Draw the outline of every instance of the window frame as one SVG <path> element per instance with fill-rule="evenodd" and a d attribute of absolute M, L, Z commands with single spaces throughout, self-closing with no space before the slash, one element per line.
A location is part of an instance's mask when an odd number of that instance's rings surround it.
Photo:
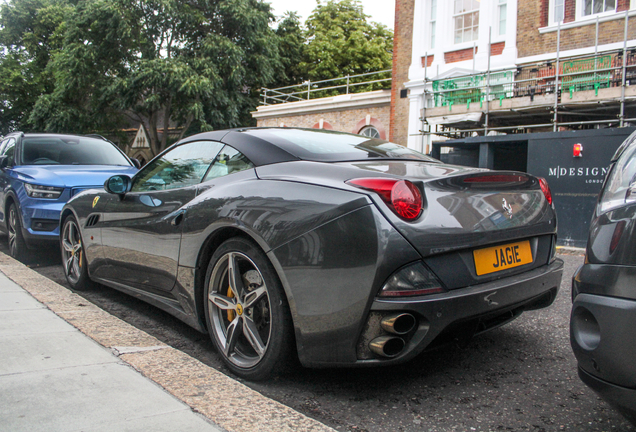
<path fill-rule="evenodd" d="M 15 166 L 16 160 L 16 151 L 18 144 L 16 139 L 12 137 L 10 137 L 7 142 L 2 149 L 2 156 L 6 156 L 7 157 L 7 161 L 6 166 Z M 7 155 L 7 151 L 11 149 L 13 149 L 13 153 L 11 155 Z"/>
<path fill-rule="evenodd" d="M 358 132 L 358 136 L 359 135 L 374 139 L 374 138 L 381 139 L 380 136 L 380 132 L 377 127 L 376 127 L 372 125 L 366 125 Z M 375 131 L 374 135 L 368 135 L 363 133 L 366 131 Z"/>
<path fill-rule="evenodd" d="M 498 37 L 504 37 L 507 32 L 507 22 L 508 0 L 498 0 L 497 5 L 497 33 Z M 502 10 L 504 15 L 503 20 L 504 26 L 504 30 L 502 33 Z"/>
<path fill-rule="evenodd" d="M 219 151 L 208 168 L 206 172 L 202 178 L 201 183 L 209 182 L 209 181 L 228 176 L 249 169 L 254 169 L 255 165 L 244 153 L 232 146 L 225 144 Z M 241 155 L 249 164 L 249 166 L 236 171 L 229 172 L 225 174 L 212 177 L 210 175 L 218 162 L 219 156 L 222 154 L 227 154 L 225 150 L 230 149 L 235 152 L 235 155 L 230 157 L 229 161 L 230 160 L 235 157 L 236 154 Z"/>
<path fill-rule="evenodd" d="M 556 25 L 563 22 L 565 15 L 565 0 L 549 0 L 548 17 L 548 25 Z M 561 20 L 557 22 L 556 18 L 557 6 L 558 8 L 557 2 L 561 2 L 560 9 L 561 7 Z"/>
<path fill-rule="evenodd" d="M 618 0 L 614 0 L 614 10 L 603 11 L 598 13 L 594 13 L 593 11 L 589 14 L 585 14 L 585 4 L 586 0 L 577 0 L 576 6 L 577 14 L 576 14 L 578 19 L 588 19 L 592 17 L 601 16 L 611 15 L 616 13 L 616 9 L 618 8 Z M 592 0 L 592 11 L 593 7 L 595 1 L 602 1 L 604 5 L 608 0 Z"/>
<path fill-rule="evenodd" d="M 481 2 L 473 0 L 469 1 L 477 3 L 477 8 L 469 11 L 465 11 L 460 13 L 455 13 L 456 6 L 458 1 L 468 1 L 466 0 L 453 0 L 452 5 L 452 34 L 453 46 L 461 45 L 476 41 L 479 39 L 479 28 L 480 24 L 479 19 L 481 6 Z M 478 21 L 477 26 L 471 24 L 471 33 L 475 33 L 472 29 L 476 28 L 476 34 L 475 38 L 468 40 L 464 40 L 464 36 L 466 27 L 462 27 L 462 40 L 457 42 L 456 38 L 457 30 L 456 24 L 457 22 L 457 18 L 462 17 L 462 18 L 470 14 L 477 17 Z"/>
<path fill-rule="evenodd" d="M 437 29 L 436 27 L 438 11 L 438 4 L 437 0 L 430 0 L 429 9 L 429 23 L 428 27 L 429 31 L 428 38 L 428 45 L 431 50 L 435 49 L 436 35 Z"/>
<path fill-rule="evenodd" d="M 200 184 L 207 174 L 215 159 L 225 146 L 225 144 L 221 142 L 212 140 L 202 140 L 187 142 L 170 148 L 159 156 L 147 164 L 133 177 L 130 192 L 135 193 L 145 193 L 157 191 L 164 191 L 189 187 Z M 160 163 L 158 162 L 166 156 L 178 149 L 182 149 L 187 146 L 192 146 L 201 144 L 202 143 L 218 144 L 219 146 L 207 167 L 198 182 L 171 187 L 165 187 L 161 189 L 140 189 L 139 185 L 146 173 L 148 172 L 152 173 L 154 169 L 156 169 L 155 165 Z M 162 172 L 168 167 L 164 167 L 156 172 L 145 180 L 146 181 Z M 175 183 L 170 183 L 171 185 Z"/>

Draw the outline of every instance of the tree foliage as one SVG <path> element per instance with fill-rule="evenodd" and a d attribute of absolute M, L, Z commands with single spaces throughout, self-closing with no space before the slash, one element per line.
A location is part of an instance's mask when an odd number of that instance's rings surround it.
<path fill-rule="evenodd" d="M 260 88 L 282 73 L 277 36 L 270 25 L 275 20 L 268 4 L 258 0 L 193 0 L 186 2 L 175 0 L 86 0 L 66 9 L 62 32 L 54 33 L 56 37 L 62 34 L 61 46 L 46 50 L 49 56 L 42 72 L 54 85 L 50 88 L 40 88 L 26 123 L 33 128 L 48 131 L 81 132 L 114 130 L 131 121 L 142 122 L 149 131 L 152 151 L 156 154 L 168 144 L 168 127 L 185 132 L 192 127 L 197 131 L 242 125 L 250 119 L 249 111 L 254 109 Z M 37 17 L 48 0 L 15 0 L 3 10 L 3 24 L 27 4 L 32 4 Z M 29 25 L 16 25 L 23 40 L 17 53 L 24 52 Z M 24 65 L 33 59 L 16 59 L 16 63 Z"/>
<path fill-rule="evenodd" d="M 51 56 L 62 47 L 66 17 L 74 7 L 64 0 L 23 0 L 12 4 L 4 3 L 0 7 L 0 134 L 5 134 L 16 129 L 29 130 L 28 115 L 40 95 L 51 92 L 54 87 L 53 76 L 47 69 Z"/>
<path fill-rule="evenodd" d="M 279 38 L 279 43 L 283 73 L 277 76 L 275 81 L 271 87 L 279 87 L 296 84 L 303 81 L 303 72 L 300 67 L 300 63 L 303 57 L 304 47 L 306 39 L 299 16 L 296 12 L 286 12 L 279 21 L 276 33 Z"/>
<path fill-rule="evenodd" d="M 110 130 L 125 115 L 144 124 L 149 132 L 151 149 L 156 154 L 168 145 L 168 128 L 172 126 L 184 132 L 195 122 L 199 131 L 241 125 L 247 112 L 255 105 L 258 89 L 272 81 L 280 66 L 276 36 L 268 24 L 274 20 L 268 5 L 256 0 L 198 0 L 187 2 L 175 0 L 94 0 L 78 3 L 74 17 L 69 21 L 64 47 L 52 62 L 56 83 L 55 91 L 38 100 L 30 120 L 44 130 L 71 130 L 75 128 L 84 130 L 91 125 Z M 159 134 L 159 126 L 163 126 L 163 134 Z"/>
<path fill-rule="evenodd" d="M 392 65 L 393 33 L 385 26 L 381 24 L 368 22 L 369 15 L 364 14 L 362 3 L 358 0 L 329 0 L 325 3 L 318 1 L 318 5 L 306 22 L 306 36 L 307 42 L 303 54 L 303 60 L 299 66 L 306 78 L 313 81 L 391 69 Z"/>
<path fill-rule="evenodd" d="M 261 0 L 23 0 L 9 0 L 0 7 L 0 134 L 14 130 L 77 133 L 97 132 L 108 134 L 142 122 L 149 133 L 152 152 L 156 154 L 169 144 L 169 132 L 193 133 L 206 130 L 254 124 L 250 112 L 255 109 L 261 88 L 297 84 L 307 79 L 318 80 L 387 69 L 391 66 L 392 32 L 380 24 L 368 23 L 359 0 L 321 1 L 303 28 L 296 13 L 288 13 L 280 19 L 276 28 L 269 4 Z"/>

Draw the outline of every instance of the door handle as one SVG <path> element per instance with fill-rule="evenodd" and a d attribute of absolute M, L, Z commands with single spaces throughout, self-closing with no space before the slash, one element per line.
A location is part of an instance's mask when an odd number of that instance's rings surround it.
<path fill-rule="evenodd" d="M 176 227 L 177 226 L 183 221 L 183 219 L 185 211 L 179 211 L 177 215 L 172 219 L 171 224 L 172 225 Z"/>

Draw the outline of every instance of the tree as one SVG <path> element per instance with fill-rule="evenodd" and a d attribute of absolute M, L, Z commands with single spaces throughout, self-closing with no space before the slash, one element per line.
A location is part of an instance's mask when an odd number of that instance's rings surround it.
<path fill-rule="evenodd" d="M 303 51 L 305 43 L 305 38 L 299 17 L 296 12 L 286 12 L 280 20 L 275 34 L 280 38 L 279 42 L 281 61 L 283 68 L 283 73 L 276 77 L 276 81 L 272 83 L 272 87 L 279 87 L 296 84 L 303 81 L 303 74 L 299 66 L 303 56 Z"/>
<path fill-rule="evenodd" d="M 256 0 L 194 0 L 187 2 L 175 0 L 87 0 L 79 3 L 68 20 L 63 47 L 53 58 L 48 67 L 55 79 L 55 90 L 39 97 L 29 120 L 42 130 L 73 132 L 96 130 L 111 130 L 122 124 L 125 116 L 143 123 L 149 132 L 151 149 L 155 155 L 168 145 L 168 127 L 180 129 L 182 135 L 193 127 L 197 131 L 242 125 L 255 106 L 260 88 L 270 83 L 282 70 L 278 48 L 279 39 L 269 25 L 274 20 L 269 4 Z"/>
<path fill-rule="evenodd" d="M 392 66 L 393 32 L 383 25 L 378 23 L 369 23 L 359 0 L 329 0 L 324 4 L 318 0 L 318 5 L 306 22 L 306 35 L 307 43 L 303 55 L 303 60 L 299 66 L 305 78 L 313 81 L 318 80 L 331 79 L 347 75 L 351 75 L 390 69 Z"/>
<path fill-rule="evenodd" d="M 38 98 L 43 94 L 50 93 L 54 89 L 53 76 L 47 69 L 52 53 L 61 48 L 65 29 L 65 17 L 71 13 L 73 6 L 64 0 L 22 0 L 11 4 L 5 3 L 0 6 L 0 135 L 17 130 L 29 130 L 33 128 L 28 122 L 28 116 Z"/>

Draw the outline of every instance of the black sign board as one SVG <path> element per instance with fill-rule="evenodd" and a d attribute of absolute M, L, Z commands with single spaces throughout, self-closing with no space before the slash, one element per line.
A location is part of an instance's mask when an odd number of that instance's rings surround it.
<path fill-rule="evenodd" d="M 528 141 L 528 159 L 527 172 L 545 178 L 550 186 L 558 218 L 558 244 L 585 248 L 588 234 L 589 223 L 594 213 L 596 202 L 613 154 L 623 141 L 633 132 L 635 128 L 623 128 L 621 129 L 602 129 L 564 132 L 549 134 L 537 134 Z M 583 147 L 579 158 L 574 156 L 576 143 Z"/>

